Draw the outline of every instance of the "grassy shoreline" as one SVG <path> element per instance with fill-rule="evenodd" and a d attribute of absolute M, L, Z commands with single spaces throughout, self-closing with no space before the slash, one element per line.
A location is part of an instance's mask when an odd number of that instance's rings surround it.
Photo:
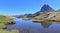
<path fill-rule="evenodd" d="M 11 24 L 15 24 L 16 22 L 13 21 L 13 18 L 8 17 L 1 15 L 0 16 L 0 33 L 18 33 L 18 30 L 14 30 L 10 31 L 7 30 L 6 27 Z"/>

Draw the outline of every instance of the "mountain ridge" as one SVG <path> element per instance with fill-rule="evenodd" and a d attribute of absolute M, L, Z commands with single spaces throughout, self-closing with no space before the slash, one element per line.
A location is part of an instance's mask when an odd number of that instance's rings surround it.
<path fill-rule="evenodd" d="M 28 14 L 20 15 L 14 16 L 18 18 L 23 18 L 25 16 L 29 18 L 31 18 L 39 15 L 43 13 L 48 13 L 46 12 L 54 11 L 54 9 L 52 9 L 49 5 L 45 4 L 41 7 L 41 10 L 36 12 L 37 13 L 32 14 Z"/>

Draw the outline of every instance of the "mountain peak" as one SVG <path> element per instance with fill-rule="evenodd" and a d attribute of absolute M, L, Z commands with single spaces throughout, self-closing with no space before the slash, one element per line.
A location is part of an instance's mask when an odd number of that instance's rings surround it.
<path fill-rule="evenodd" d="M 55 10 L 51 8 L 48 4 L 44 4 L 41 9 L 40 12 L 41 12 L 45 13 L 50 11 L 54 11 Z"/>
<path fill-rule="evenodd" d="M 35 13 L 33 13 L 37 16 L 41 14 L 42 13 L 46 13 L 52 11 L 53 11 L 55 10 L 51 8 L 48 4 L 44 4 L 41 9 L 41 10 Z"/>
<path fill-rule="evenodd" d="M 44 4 L 43 6 L 50 6 L 48 4 Z"/>

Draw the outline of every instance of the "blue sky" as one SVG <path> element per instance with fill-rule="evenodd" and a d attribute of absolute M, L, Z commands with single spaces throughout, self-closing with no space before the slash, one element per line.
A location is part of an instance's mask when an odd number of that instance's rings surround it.
<path fill-rule="evenodd" d="M 26 12 L 26 14 L 30 13 L 34 13 L 40 10 L 43 5 L 46 4 L 47 4 L 51 7 L 56 10 L 59 9 L 60 9 L 60 0 L 0 0 L 0 14 L 6 14 L 11 15 L 9 14 L 14 15 L 18 15 L 25 14 Z"/>

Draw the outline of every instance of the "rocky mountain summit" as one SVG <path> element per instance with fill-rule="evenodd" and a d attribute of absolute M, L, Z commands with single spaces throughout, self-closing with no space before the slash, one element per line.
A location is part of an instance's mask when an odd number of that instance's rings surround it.
<path fill-rule="evenodd" d="M 54 11 L 54 9 L 53 9 L 48 5 L 45 4 L 41 9 L 40 12 L 46 13 L 47 12 Z"/>
<path fill-rule="evenodd" d="M 41 10 L 33 14 L 37 16 L 43 13 L 48 13 L 46 12 L 54 11 L 54 9 L 53 9 L 48 5 L 46 4 L 42 6 Z"/>

